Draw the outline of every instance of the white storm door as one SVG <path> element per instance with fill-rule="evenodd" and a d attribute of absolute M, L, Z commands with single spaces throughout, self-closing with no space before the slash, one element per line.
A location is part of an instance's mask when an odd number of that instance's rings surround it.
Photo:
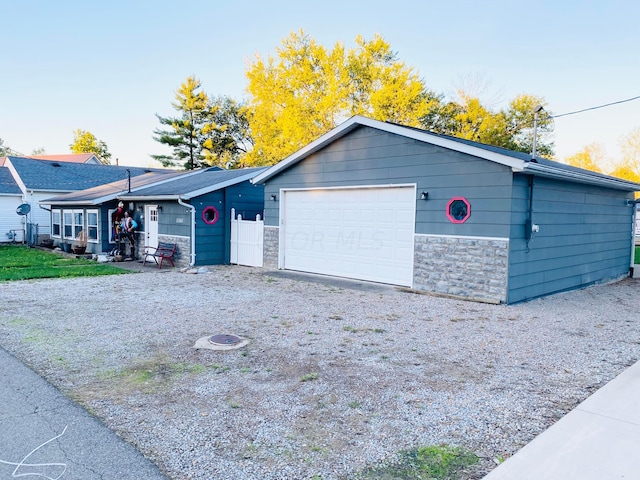
<path fill-rule="evenodd" d="M 412 286 L 413 268 L 416 195 L 415 186 L 385 187 L 364 188 L 335 188 L 304 190 L 283 190 L 281 216 L 281 267 L 286 269 L 380 282 L 397 285 Z"/>
<path fill-rule="evenodd" d="M 157 205 L 145 205 L 145 246 L 156 248 L 158 245 L 158 209 Z"/>

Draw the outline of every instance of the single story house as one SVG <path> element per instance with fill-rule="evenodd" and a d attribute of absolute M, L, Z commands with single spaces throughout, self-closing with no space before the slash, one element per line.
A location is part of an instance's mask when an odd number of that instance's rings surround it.
<path fill-rule="evenodd" d="M 141 258 L 145 246 L 156 247 L 159 242 L 175 243 L 177 248 L 174 260 L 177 266 L 222 264 L 229 263 L 230 253 L 230 212 L 232 208 L 246 219 L 263 214 L 264 200 L 263 187 L 252 184 L 249 180 L 265 168 L 226 170 L 214 167 L 192 171 L 163 174 L 152 173 L 131 179 L 130 185 L 121 181 L 43 200 L 51 206 L 52 222 L 54 226 L 52 237 L 60 241 L 71 240 L 81 230 L 86 228 L 88 233 L 87 252 L 102 253 L 112 251 L 116 241 L 112 238 L 111 217 L 121 200 L 138 224 L 135 256 Z"/>
<path fill-rule="evenodd" d="M 417 129 L 355 116 L 254 178 L 253 183 L 265 186 L 264 266 L 386 283 L 435 293 L 494 303 L 512 303 L 629 276 L 632 257 L 634 214 L 634 191 L 640 190 L 640 184 L 572 167 L 546 159 Z"/>
<path fill-rule="evenodd" d="M 87 158 L 84 163 L 68 161 L 53 161 L 23 157 L 7 156 L 4 167 L 0 167 L 4 177 L 8 178 L 6 171 L 10 175 L 20 191 L 20 203 L 30 204 L 30 213 L 26 216 L 18 216 L 14 205 L 4 205 L 0 202 L 0 216 L 3 220 L 0 241 L 7 241 L 6 231 L 13 230 L 26 231 L 29 224 L 34 226 L 32 243 L 38 243 L 38 238 L 49 237 L 51 233 L 51 217 L 48 204 L 41 201 L 47 198 L 89 188 L 123 179 L 127 180 L 136 176 L 150 172 L 167 173 L 174 171 L 166 169 L 154 169 L 97 164 Z"/>

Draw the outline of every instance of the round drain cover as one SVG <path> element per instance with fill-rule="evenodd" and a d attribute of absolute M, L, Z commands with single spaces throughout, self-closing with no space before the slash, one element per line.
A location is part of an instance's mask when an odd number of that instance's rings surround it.
<path fill-rule="evenodd" d="M 214 344 L 221 345 L 235 345 L 241 342 L 243 340 L 239 337 L 234 335 L 222 334 L 220 335 L 214 335 L 209 338 L 209 342 Z"/>

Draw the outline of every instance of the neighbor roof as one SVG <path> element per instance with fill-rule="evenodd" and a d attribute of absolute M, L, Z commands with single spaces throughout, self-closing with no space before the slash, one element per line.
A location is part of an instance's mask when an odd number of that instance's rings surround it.
<path fill-rule="evenodd" d="M 22 192 L 16 182 L 11 173 L 7 167 L 0 167 L 0 195 L 21 195 Z"/>
<path fill-rule="evenodd" d="M 77 163 L 84 163 L 88 162 L 91 158 L 95 158 L 98 162 L 102 163 L 96 155 L 92 153 L 81 153 L 79 154 L 73 154 L 37 155 L 31 155 L 27 158 L 30 158 L 44 160 L 59 161 Z"/>
<path fill-rule="evenodd" d="M 26 189 L 47 192 L 74 191 L 81 190 L 123 179 L 128 179 L 129 174 L 132 177 L 151 172 L 174 172 L 173 170 L 161 169 L 151 169 L 138 167 L 62 162 L 20 157 L 8 156 L 8 161 L 16 172 Z"/>
<path fill-rule="evenodd" d="M 375 120 L 361 116 L 354 116 L 343 123 L 252 179 L 252 183 L 263 183 L 282 171 L 299 162 L 333 142 L 362 126 L 373 128 L 481 158 L 510 167 L 513 171 L 535 175 L 601 186 L 628 191 L 640 191 L 640 184 L 574 167 L 539 157 L 534 160 L 527 154 L 454 137 L 436 134 L 428 131 L 392 123 Z"/>
<path fill-rule="evenodd" d="M 179 199 L 186 200 L 249 180 L 265 170 L 265 167 L 230 170 L 223 170 L 215 167 L 204 169 L 196 170 L 160 183 L 153 184 L 145 188 L 137 189 L 129 193 L 120 195 L 118 198 L 129 200 L 166 199 Z"/>

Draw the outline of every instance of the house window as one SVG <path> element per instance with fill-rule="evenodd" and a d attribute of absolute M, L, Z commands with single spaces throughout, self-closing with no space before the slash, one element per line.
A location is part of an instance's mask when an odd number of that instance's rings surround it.
<path fill-rule="evenodd" d="M 453 223 L 458 223 L 456 224 L 464 223 L 470 216 L 470 205 L 468 201 L 463 197 L 454 197 L 448 202 L 446 212 L 448 219 Z"/>
<path fill-rule="evenodd" d="M 52 210 L 52 236 L 55 237 L 60 238 L 61 234 L 61 211 L 59 210 Z"/>
<path fill-rule="evenodd" d="M 63 226 L 64 238 L 72 240 L 76 238 L 81 231 L 83 230 L 84 226 L 84 210 L 63 210 L 62 219 L 63 217 Z"/>
<path fill-rule="evenodd" d="M 64 238 L 73 239 L 73 212 L 69 210 L 63 210 L 62 216 L 63 220 L 63 226 Z"/>
<path fill-rule="evenodd" d="M 205 223 L 209 225 L 213 225 L 214 224 L 218 221 L 219 217 L 219 215 L 218 211 L 215 207 L 211 206 L 207 206 L 203 211 L 202 214 L 202 218 Z"/>
<path fill-rule="evenodd" d="M 76 210 L 73 212 L 74 222 L 74 228 L 73 230 L 74 234 L 74 238 L 76 238 L 80 233 L 83 229 L 84 225 L 84 212 L 81 210 Z"/>
<path fill-rule="evenodd" d="M 90 242 L 97 242 L 98 238 L 98 210 L 87 210 L 86 214 L 87 216 L 87 240 Z"/>

